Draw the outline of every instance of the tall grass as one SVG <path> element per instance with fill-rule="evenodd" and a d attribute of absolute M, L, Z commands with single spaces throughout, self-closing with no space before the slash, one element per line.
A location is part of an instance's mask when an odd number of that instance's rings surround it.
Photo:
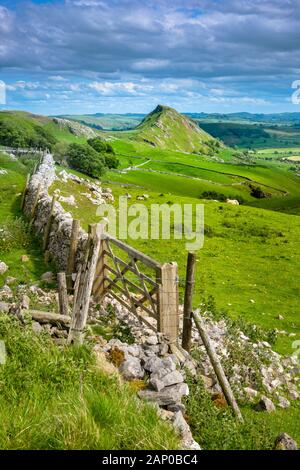
<path fill-rule="evenodd" d="M 36 336 L 32 331 L 30 322 L 24 328 L 13 318 L 5 314 L 0 314 L 0 339 L 4 340 L 7 353 L 7 363 L 0 365 L 0 449 L 177 449 L 178 440 L 173 431 L 167 424 L 159 420 L 153 407 L 138 400 L 128 385 L 119 383 L 115 377 L 107 376 L 96 368 L 90 346 L 76 347 L 56 346 L 46 332 Z"/>

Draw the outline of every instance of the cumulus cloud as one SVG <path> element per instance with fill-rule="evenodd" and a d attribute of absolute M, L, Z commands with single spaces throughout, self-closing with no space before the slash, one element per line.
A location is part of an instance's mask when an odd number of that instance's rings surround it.
<path fill-rule="evenodd" d="M 65 86 L 65 90 L 74 93 L 85 90 L 104 97 L 115 96 L 156 96 L 156 89 L 163 95 L 179 93 L 183 97 L 202 96 L 201 84 L 210 88 L 210 94 L 216 98 L 230 98 L 224 84 L 229 84 L 238 96 L 261 101 L 282 93 L 281 86 L 284 81 L 285 87 L 300 75 L 300 0 L 188 0 L 144 0 L 71 0 L 56 2 L 35 3 L 30 1 L 17 7 L 0 6 L 0 65 L 2 78 L 12 73 L 22 75 L 39 75 L 40 81 L 47 81 L 47 87 L 56 89 L 71 77 L 71 88 Z M 77 84 L 82 80 L 90 80 L 83 86 Z M 252 92 L 266 95 L 252 97 Z"/>

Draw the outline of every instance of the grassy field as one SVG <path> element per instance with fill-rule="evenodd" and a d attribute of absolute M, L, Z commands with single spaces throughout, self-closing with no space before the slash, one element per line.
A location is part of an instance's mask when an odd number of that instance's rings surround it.
<path fill-rule="evenodd" d="M 47 332 L 36 336 L 32 331 L 30 318 L 26 318 L 26 327 L 21 326 L 18 320 L 0 312 L 0 340 L 4 341 L 7 354 L 6 364 L 0 366 L 0 449 L 177 449 L 178 440 L 171 428 L 157 418 L 156 409 L 137 400 L 134 390 L 128 384 L 121 385 L 115 376 L 107 376 L 96 367 L 95 359 L 91 351 L 92 343 L 83 348 L 57 347 Z M 18 284 L 29 284 L 35 283 L 42 286 L 40 280 L 41 274 L 54 268 L 44 264 L 40 241 L 34 238 L 20 212 L 20 196 L 25 184 L 26 175 L 31 166 L 28 159 L 26 165 L 19 162 L 14 162 L 4 155 L 0 155 L 0 169 L 5 169 L 8 173 L 0 176 L 1 209 L 0 214 L 0 260 L 5 262 L 9 267 L 8 271 L 0 277 L 0 287 L 4 286 L 7 276 L 15 277 L 15 282 L 11 286 L 14 291 Z M 29 260 L 25 263 L 21 262 L 21 255 L 27 255 Z"/>
<path fill-rule="evenodd" d="M 241 316 L 268 329 L 283 329 L 290 333 L 299 333 L 300 327 L 298 312 L 300 254 L 299 249 L 300 219 L 294 216 L 245 206 L 233 207 L 225 204 L 184 197 L 167 193 L 166 180 L 156 191 L 163 189 L 165 193 L 150 191 L 148 200 L 143 202 L 149 209 L 151 204 L 176 203 L 194 205 L 201 202 L 205 204 L 205 215 L 206 233 L 204 247 L 199 251 L 195 299 L 195 306 L 203 299 L 212 295 L 215 299 L 218 307 L 234 317 Z M 158 240 L 134 240 L 128 239 L 129 243 L 161 262 L 174 261 L 178 263 L 181 282 L 181 301 L 187 253 L 184 240 L 169 240 L 164 243 Z M 62 195 L 74 194 L 78 209 L 63 203 L 64 207 L 82 221 L 84 227 L 91 223 L 99 220 L 96 214 L 96 209 L 84 195 L 76 183 L 64 183 L 57 181 L 50 190 L 59 188 Z M 110 184 L 116 201 L 114 206 L 118 206 L 118 197 L 129 192 L 132 197 L 128 205 L 135 204 L 137 196 L 143 194 L 143 190 L 136 188 Z M 291 353 L 293 340 L 287 336 L 280 336 L 276 346 L 278 352 Z M 279 314 L 285 318 L 281 321 L 277 319 Z M 172 190 L 172 178 L 169 189 Z"/>
<path fill-rule="evenodd" d="M 30 235 L 26 223 L 22 220 L 20 207 L 21 199 L 21 193 L 24 188 L 27 173 L 31 167 L 19 162 L 13 162 L 6 156 L 0 154 L 0 168 L 6 170 L 8 174 L 0 175 L 0 197 L 1 201 L 0 220 L 0 259 L 9 266 L 9 270 L 4 275 L 0 275 L 0 285 L 3 285 L 7 276 L 15 277 L 17 283 L 25 283 L 39 281 L 41 274 L 48 270 L 43 260 L 43 256 L 39 242 Z M 21 263 L 21 259 L 22 255 L 27 255 L 29 260 L 25 263 Z"/>
<path fill-rule="evenodd" d="M 300 253 L 299 249 L 300 217 L 246 206 L 233 207 L 225 204 L 184 197 L 166 193 L 165 183 L 159 189 L 164 190 L 164 194 L 148 190 L 149 199 L 143 202 L 149 208 L 152 203 L 166 203 L 195 204 L 201 202 L 205 203 L 205 245 L 197 254 L 196 286 L 193 306 L 198 307 L 201 302 L 214 301 L 219 314 L 244 322 L 259 325 L 264 331 L 283 330 L 288 334 L 279 334 L 273 348 L 284 355 L 294 353 L 293 343 L 300 338 L 300 322 L 298 313 Z M 300 409 L 298 403 L 293 403 L 289 409 L 277 411 L 271 414 L 257 413 L 249 406 L 242 405 L 242 412 L 246 422 L 242 425 L 237 424 L 228 409 L 217 409 L 199 381 L 190 380 L 191 393 L 186 403 L 189 420 L 196 440 L 206 449 L 272 449 L 277 435 L 284 430 L 300 442 L 300 431 L 298 424 L 300 417 Z M 187 254 L 183 240 L 135 240 L 128 238 L 128 243 L 161 262 L 176 261 L 179 267 L 179 279 L 180 301 L 183 301 L 185 266 Z M 78 208 L 63 203 L 64 207 L 82 221 L 83 228 L 87 228 L 89 223 L 99 221 L 95 206 L 90 203 L 77 183 L 57 181 L 50 190 L 60 189 L 63 196 L 74 194 Z M 130 205 L 135 203 L 137 197 L 145 192 L 139 188 L 102 184 L 112 188 L 116 201 L 114 206 L 118 207 L 118 197 L 127 193 L 131 195 Z"/>
<path fill-rule="evenodd" d="M 241 162 L 237 163 L 234 159 L 234 152 L 227 150 L 227 161 L 218 161 L 225 150 L 221 150 L 216 161 L 206 155 L 198 155 L 166 150 L 155 149 L 143 144 L 128 141 L 112 140 L 111 142 L 121 163 L 120 170 L 145 163 L 143 166 L 124 172 L 110 172 L 104 177 L 108 181 L 131 184 L 144 188 L 148 190 L 169 192 L 181 196 L 200 198 L 204 191 L 215 191 L 224 195 L 229 198 L 242 198 L 247 205 L 296 214 L 300 214 L 300 178 L 296 172 L 290 170 L 290 165 L 281 162 L 261 160 L 257 159 L 252 163 Z M 251 196 L 251 185 L 261 187 L 268 197 L 261 199 L 257 199 Z"/>
<path fill-rule="evenodd" d="M 6 363 L 0 367 L 0 418 L 1 422 L 0 437 L 0 449 L 40 449 L 44 450 L 99 449 L 121 450 L 128 449 L 178 449 L 178 440 L 170 426 L 158 419 L 155 409 L 137 399 L 134 391 L 129 385 L 120 383 L 114 375 L 108 376 L 97 367 L 95 358 L 91 351 L 92 343 L 83 347 L 57 346 L 46 332 L 38 335 L 33 334 L 30 319 L 25 327 L 20 325 L 19 321 L 8 315 L 0 314 L 0 338 L 5 341 L 7 356 Z"/>

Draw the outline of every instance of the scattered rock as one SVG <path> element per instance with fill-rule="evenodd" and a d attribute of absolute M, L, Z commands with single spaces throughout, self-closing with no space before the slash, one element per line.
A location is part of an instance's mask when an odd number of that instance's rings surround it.
<path fill-rule="evenodd" d="M 29 309 L 30 302 L 30 298 L 25 294 L 23 294 L 21 298 L 21 300 L 20 305 L 22 309 L 27 310 Z"/>
<path fill-rule="evenodd" d="M 153 390 L 145 389 L 147 390 L 142 390 L 138 393 L 139 397 L 145 400 L 156 403 L 160 406 L 165 406 L 178 403 L 180 402 L 182 397 L 189 395 L 189 390 L 187 384 L 183 383 L 179 384 L 167 387 L 158 392 Z"/>
<path fill-rule="evenodd" d="M 298 447 L 296 441 L 286 433 L 282 433 L 276 438 L 275 443 L 275 450 L 298 450 Z"/>
<path fill-rule="evenodd" d="M 259 395 L 258 391 L 255 390 L 249 387 L 245 387 L 244 389 L 246 396 L 246 398 L 250 401 L 254 401 Z"/>
<path fill-rule="evenodd" d="M 8 269 L 8 266 L 6 265 L 7 264 L 1 261 L 0 264 L 0 275 L 4 274 Z"/>
<path fill-rule="evenodd" d="M 269 413 L 273 412 L 276 410 L 275 406 L 271 400 L 267 397 L 266 396 L 262 396 L 259 402 L 254 408 L 257 411 L 265 411 Z"/>
<path fill-rule="evenodd" d="M 146 340 L 146 344 L 151 345 L 156 345 L 158 344 L 158 340 L 156 335 L 151 335 L 153 336 L 149 336 Z"/>
<path fill-rule="evenodd" d="M 289 390 L 288 392 L 289 396 L 290 399 L 295 400 L 299 399 L 299 393 L 297 391 L 293 390 Z"/>
<path fill-rule="evenodd" d="M 171 372 L 164 375 L 165 369 L 162 369 L 162 370 L 156 373 L 152 373 L 150 379 L 150 384 L 155 390 L 159 391 L 166 387 L 176 384 L 184 382 L 184 378 L 180 372 L 176 370 Z"/>
<path fill-rule="evenodd" d="M 146 371 L 153 372 L 159 370 L 162 365 L 162 360 L 156 356 L 153 356 L 146 360 L 146 361 L 144 364 L 144 368 Z"/>
<path fill-rule="evenodd" d="M 11 285 L 17 282 L 17 278 L 9 276 L 6 278 L 6 283 L 7 285 Z"/>
<path fill-rule="evenodd" d="M 130 357 L 130 358 L 126 360 L 120 365 L 119 370 L 122 375 L 126 380 L 141 379 L 144 377 L 144 371 L 141 365 L 141 361 L 138 358 L 134 357 Z"/>
<path fill-rule="evenodd" d="M 279 314 L 277 317 L 278 320 L 284 320 L 284 317 L 283 316 Z"/>
<path fill-rule="evenodd" d="M 13 297 L 13 293 L 10 287 L 6 285 L 4 285 L 0 290 L 0 298 L 3 299 L 9 299 Z"/>
<path fill-rule="evenodd" d="M 200 446 L 199 445 L 196 441 L 194 441 L 190 428 L 183 415 L 181 411 L 179 411 L 175 413 L 173 420 L 173 425 L 181 437 L 182 441 L 182 445 L 183 449 L 197 450 L 201 450 Z"/>
<path fill-rule="evenodd" d="M 21 258 L 21 262 L 23 262 L 24 263 L 29 262 L 29 257 L 26 255 L 22 255 Z"/>
<path fill-rule="evenodd" d="M 279 396 L 278 399 L 278 406 L 281 408 L 285 409 L 289 407 L 290 405 L 290 401 L 285 398 L 281 396 Z"/>
<path fill-rule="evenodd" d="M 182 411 L 180 412 L 185 413 L 186 409 L 185 405 L 182 403 L 174 403 L 176 404 L 171 404 L 167 406 L 167 409 L 172 412 L 175 413 L 179 411 Z"/>
<path fill-rule="evenodd" d="M 76 201 L 74 195 L 71 195 L 67 197 L 61 196 L 60 196 L 58 200 L 61 202 L 63 202 L 67 204 L 72 206 L 76 206 Z"/>

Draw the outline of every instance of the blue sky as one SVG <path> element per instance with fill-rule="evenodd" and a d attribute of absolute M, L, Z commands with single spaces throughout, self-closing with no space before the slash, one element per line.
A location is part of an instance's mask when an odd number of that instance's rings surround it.
<path fill-rule="evenodd" d="M 79 0 L 33 1 L 0 0 L 0 78 L 6 85 L 7 104 L 1 108 L 26 110 L 46 114 L 114 112 L 148 112 L 159 103 L 173 106 L 182 112 L 234 112 L 238 111 L 261 112 L 300 112 L 300 106 L 291 102 L 293 80 L 300 80 L 300 0 Z"/>

